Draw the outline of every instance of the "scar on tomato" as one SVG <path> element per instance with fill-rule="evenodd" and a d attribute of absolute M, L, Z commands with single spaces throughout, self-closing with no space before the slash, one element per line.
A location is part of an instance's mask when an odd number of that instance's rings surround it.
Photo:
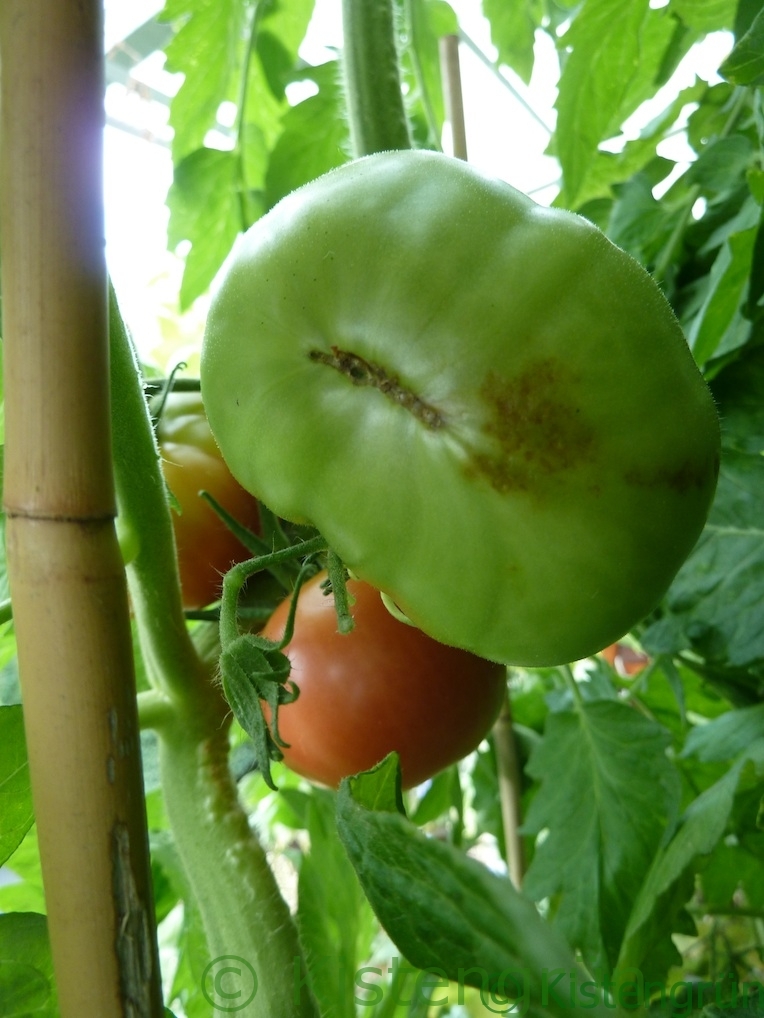
<path fill-rule="evenodd" d="M 489 412 L 482 431 L 490 441 L 490 450 L 474 452 L 472 462 L 475 472 L 483 475 L 498 492 L 529 491 L 537 487 L 539 482 L 577 467 L 593 458 L 597 442 L 594 429 L 583 419 L 580 410 L 570 398 L 575 389 L 572 373 L 552 357 L 531 360 L 520 373 L 510 378 L 499 377 L 494 371 L 487 374 L 479 393 Z"/>
<path fill-rule="evenodd" d="M 350 351 L 343 350 L 333 344 L 330 353 L 316 349 L 310 351 L 308 357 L 314 362 L 323 364 L 333 368 L 346 377 L 353 385 L 371 387 L 379 391 L 390 400 L 408 411 L 428 428 L 435 430 L 444 426 L 444 420 L 439 411 L 423 400 L 409 388 L 402 384 L 396 375 L 390 374 L 385 368 Z"/>

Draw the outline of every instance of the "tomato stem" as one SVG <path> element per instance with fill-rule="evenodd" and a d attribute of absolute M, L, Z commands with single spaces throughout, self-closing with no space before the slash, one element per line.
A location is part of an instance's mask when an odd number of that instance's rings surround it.
<path fill-rule="evenodd" d="M 258 986 L 251 1002 L 238 1012 L 250 1018 L 317 1018 L 318 1012 L 305 980 L 305 966 L 294 922 L 269 866 L 264 849 L 254 835 L 239 800 L 228 762 L 228 727 L 221 712 L 214 726 L 186 711 L 159 732 L 160 763 L 166 807 L 182 862 L 200 909 L 207 938 L 210 961 L 233 956 L 238 964 L 254 971 Z"/>
<path fill-rule="evenodd" d="M 176 715 L 175 705 L 161 691 L 154 689 L 140 691 L 137 695 L 138 718 L 140 729 L 145 730 L 149 729 L 157 730 L 170 722 Z"/>
<path fill-rule="evenodd" d="M 220 635 L 221 645 L 224 650 L 232 644 L 239 636 L 237 617 L 238 600 L 240 592 L 246 580 L 257 573 L 300 557 L 308 557 L 327 548 L 326 540 L 320 535 L 284 549 L 238 563 L 231 568 L 224 577 L 220 612 Z"/>
<path fill-rule="evenodd" d="M 354 620 L 349 610 L 349 596 L 346 583 L 347 573 L 344 564 L 338 555 L 330 549 L 327 558 L 327 569 L 332 591 L 335 609 L 337 617 L 338 631 L 343 634 L 351 632 L 354 627 Z"/>
<path fill-rule="evenodd" d="M 245 1012 L 248 1018 L 317 1018 L 314 1002 L 302 985 L 303 961 L 295 927 L 258 840 L 241 805 L 228 766 L 228 721 L 231 711 L 213 680 L 219 651 L 215 626 L 203 627 L 196 643 L 190 637 L 182 610 L 170 511 L 157 446 L 134 352 L 112 291 L 110 295 L 113 437 L 116 484 L 120 513 L 139 544 L 128 569 L 131 598 L 148 673 L 154 688 L 138 697 L 142 723 L 158 731 L 163 794 L 178 850 L 201 912 L 211 960 L 231 954 L 253 966 L 258 980 L 257 994 Z M 302 546 L 269 556 L 279 559 L 302 552 Z M 325 546 L 322 538 L 307 543 L 316 548 Z M 258 560 L 265 569 L 268 555 Z"/>
<path fill-rule="evenodd" d="M 128 584 L 149 680 L 155 688 L 180 701 L 195 697 L 194 691 L 208 682 L 208 672 L 198 656 L 188 633 L 182 609 L 179 578 L 168 498 L 161 471 L 155 435 L 144 394 L 136 355 L 121 315 L 114 290 L 110 288 L 109 306 L 112 418 L 112 439 L 116 488 L 121 524 L 134 538 L 137 546 L 127 569 Z"/>
<path fill-rule="evenodd" d="M 402 93 L 391 0 L 343 0 L 344 62 L 345 92 L 354 155 L 358 157 L 387 150 L 408 149 L 412 147 Z"/>
<path fill-rule="evenodd" d="M 509 688 L 507 688 L 499 716 L 494 726 L 493 735 L 497 761 L 497 771 L 507 866 L 510 880 L 517 889 L 521 888 L 524 872 L 524 848 L 520 830 L 522 822 L 521 800 L 522 792 L 522 770 L 519 762 L 513 724 Z"/>

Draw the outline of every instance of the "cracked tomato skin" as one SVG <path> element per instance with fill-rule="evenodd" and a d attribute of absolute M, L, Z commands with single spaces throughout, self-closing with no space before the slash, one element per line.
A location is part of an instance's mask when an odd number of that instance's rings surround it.
<path fill-rule="evenodd" d="M 403 787 L 414 787 L 473 751 L 488 733 L 500 710 L 506 687 L 506 668 L 461 650 L 438 643 L 414 627 L 395 619 L 387 610 L 377 590 L 360 581 L 348 580 L 348 590 L 355 602 L 350 609 L 356 625 L 349 634 L 339 635 L 333 597 L 325 595 L 321 585 L 327 579 L 325 571 L 310 579 L 300 590 L 292 639 L 284 651 L 291 661 L 291 678 L 301 690 L 296 701 L 279 708 L 279 736 L 289 745 L 283 749 L 285 763 L 300 775 L 335 788 L 343 778 L 374 766 L 393 750 L 399 752 Z M 289 610 L 289 598 L 278 607 L 265 626 L 262 635 L 278 642 L 283 635 Z"/>
<path fill-rule="evenodd" d="M 157 428 L 162 468 L 166 483 L 177 502 L 177 510 L 173 507 L 172 520 L 177 550 L 183 605 L 185 609 L 199 609 L 219 599 L 223 574 L 236 562 L 250 558 L 251 554 L 198 493 L 204 489 L 241 524 L 256 532 L 259 527 L 258 501 L 235 480 L 223 459 L 212 435 L 199 393 L 175 393 L 169 394 Z"/>
<path fill-rule="evenodd" d="M 387 593 L 419 627 L 437 639 L 498 661 L 529 666 L 572 662 L 614 642 L 655 606 L 700 535 L 715 488 L 720 446 L 716 409 L 667 301 L 648 273 L 584 218 L 538 206 L 526 196 L 454 159 L 427 151 L 381 153 L 347 164 L 286 197 L 247 233 L 211 306 L 202 354 L 202 389 L 213 432 L 235 477 L 281 517 L 314 524 L 355 574 Z"/>

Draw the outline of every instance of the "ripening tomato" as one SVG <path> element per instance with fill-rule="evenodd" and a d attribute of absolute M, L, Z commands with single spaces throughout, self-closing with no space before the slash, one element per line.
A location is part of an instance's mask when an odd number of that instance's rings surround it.
<path fill-rule="evenodd" d="M 642 652 L 636 650 L 624 643 L 614 643 L 603 649 L 601 655 L 621 677 L 627 677 L 639 674 L 650 662 L 649 656 Z"/>
<path fill-rule="evenodd" d="M 413 787 L 473 751 L 489 731 L 499 712 L 506 686 L 506 668 L 438 642 L 389 614 L 378 592 L 363 581 L 349 580 L 348 589 L 355 601 L 351 609 L 356 626 L 348 635 L 339 634 L 332 595 L 326 596 L 321 586 L 327 575 L 321 572 L 305 584 L 299 594 L 293 638 L 285 650 L 292 664 L 291 676 L 301 691 L 296 701 L 279 708 L 279 735 L 290 746 L 283 750 L 286 763 L 297 773 L 328 786 L 336 786 L 342 778 L 372 767 L 392 751 L 399 752 L 404 787 Z M 261 634 L 278 642 L 283 634 L 289 609 L 289 598 L 277 608 Z"/>
<path fill-rule="evenodd" d="M 199 393 L 172 392 L 167 399 L 157 430 L 163 473 L 168 486 L 177 503 L 179 511 L 173 510 L 172 517 L 178 556 L 183 605 L 187 609 L 202 608 L 219 598 L 222 576 L 234 562 L 246 559 L 252 556 L 199 493 L 205 490 L 239 522 L 250 530 L 257 531 L 259 524 L 257 500 L 239 485 L 224 462 L 211 433 Z"/>
<path fill-rule="evenodd" d="M 420 628 L 435 638 L 509 664 L 553 665 L 589 656 L 618 639 L 657 604 L 703 529 L 716 484 L 721 439 L 715 407 L 672 310 L 648 272 L 581 216 L 545 207 L 458 160 L 428 151 L 379 153 L 347 164 L 289 195 L 253 226 L 239 247 L 210 309 L 202 354 L 201 382 L 211 426 L 234 476 L 282 518 L 314 524 L 354 574 L 387 593 Z"/>

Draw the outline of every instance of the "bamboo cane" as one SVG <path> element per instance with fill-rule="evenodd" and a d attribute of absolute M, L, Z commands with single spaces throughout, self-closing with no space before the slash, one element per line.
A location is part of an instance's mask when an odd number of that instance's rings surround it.
<path fill-rule="evenodd" d="M 453 157 L 467 161 L 466 125 L 465 125 L 459 54 L 459 36 L 454 34 L 441 37 L 439 44 L 440 61 L 447 120 L 451 130 L 451 145 Z"/>
<path fill-rule="evenodd" d="M 1 226 L 6 395 L 6 466 L 4 500 L 8 518 L 8 555 L 31 774 L 54 966 L 62 1018 L 128 1016 L 154 1018 L 162 1013 L 150 878 L 125 580 L 115 533 L 108 401 L 107 302 L 101 186 L 103 108 L 102 15 L 98 0 L 2 0 L 0 11 L 2 74 Z"/>

